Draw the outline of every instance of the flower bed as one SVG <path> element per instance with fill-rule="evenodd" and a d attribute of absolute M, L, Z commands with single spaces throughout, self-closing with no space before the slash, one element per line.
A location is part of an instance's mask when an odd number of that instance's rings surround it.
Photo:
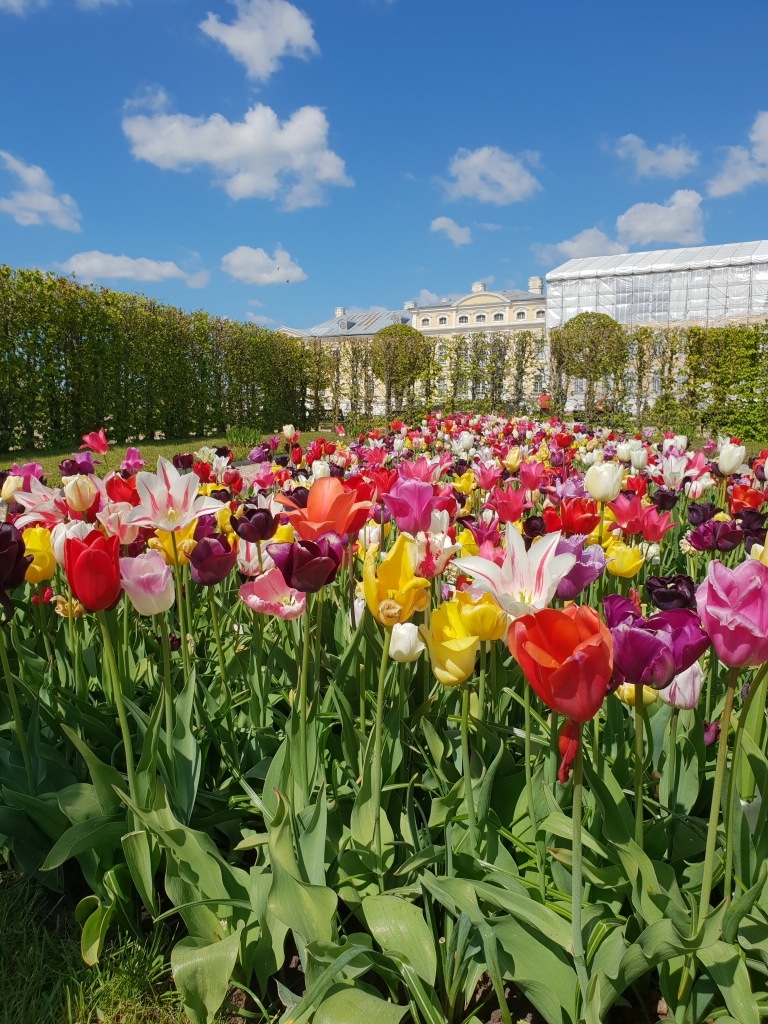
<path fill-rule="evenodd" d="M 264 1021 L 481 1022 L 495 1005 L 510 1022 L 504 990 L 509 981 L 550 1024 L 597 1022 L 646 997 L 676 1020 L 757 1022 L 767 1010 L 768 930 L 765 717 L 768 641 L 765 451 L 751 458 L 733 437 L 691 452 L 685 437 L 623 436 L 570 423 L 435 414 L 416 426 L 303 444 L 292 426 L 251 451 L 243 468 L 224 447 L 162 459 L 150 474 L 136 448 L 101 478 L 94 464 L 111 456 L 104 431 L 85 436 L 83 449 L 61 464 L 61 488 L 46 487 L 38 464 L 14 465 L 1 481 L 7 519 L 0 526 L 0 648 L 4 693 L 0 716 L 0 852 L 10 864 L 63 889 L 79 870 L 88 892 L 77 907 L 84 961 L 96 964 L 111 927 L 139 934 L 170 918 L 178 929 L 170 963 L 190 1021 L 210 1023 L 234 984 Z"/>

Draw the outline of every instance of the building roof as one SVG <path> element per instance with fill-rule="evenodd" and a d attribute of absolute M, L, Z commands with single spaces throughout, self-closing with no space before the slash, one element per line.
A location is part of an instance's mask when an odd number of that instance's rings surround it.
<path fill-rule="evenodd" d="M 339 317 L 335 317 L 307 329 L 295 329 L 283 327 L 279 328 L 279 332 L 298 337 L 323 337 L 368 336 L 375 334 L 379 330 L 393 324 L 411 324 L 411 315 L 405 310 L 398 311 L 380 311 L 357 313 L 348 313 Z"/>
<path fill-rule="evenodd" d="M 591 257 L 572 259 L 546 274 L 547 282 L 588 278 L 728 267 L 768 263 L 768 241 L 759 241 L 621 254 L 613 256 Z"/>
<path fill-rule="evenodd" d="M 411 307 L 409 311 L 414 314 L 422 310 L 434 310 L 444 308 L 452 308 L 460 305 L 468 299 L 476 301 L 478 295 L 485 296 L 489 304 L 498 300 L 499 295 L 508 301 L 534 300 L 543 301 L 546 297 L 542 294 L 518 289 L 506 290 L 487 290 L 467 293 L 455 299 L 444 299 L 432 304 Z"/>

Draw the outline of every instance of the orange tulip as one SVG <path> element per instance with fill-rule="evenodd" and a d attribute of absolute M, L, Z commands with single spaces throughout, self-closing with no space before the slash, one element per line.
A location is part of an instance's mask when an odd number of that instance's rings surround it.
<path fill-rule="evenodd" d="M 299 507 L 291 500 L 290 495 L 278 495 L 276 500 L 289 508 L 286 513 L 297 536 L 303 540 L 314 541 L 325 533 L 334 532 L 342 536 L 350 532 L 358 513 L 362 510 L 370 509 L 373 504 L 369 501 L 358 501 L 356 491 L 346 492 L 340 480 L 334 477 L 319 478 L 310 488 L 306 508 Z"/>
<path fill-rule="evenodd" d="M 729 506 L 729 511 L 732 516 L 738 512 L 747 509 L 759 510 L 765 500 L 765 496 L 761 491 L 742 484 L 738 484 L 733 486 L 730 497 Z"/>

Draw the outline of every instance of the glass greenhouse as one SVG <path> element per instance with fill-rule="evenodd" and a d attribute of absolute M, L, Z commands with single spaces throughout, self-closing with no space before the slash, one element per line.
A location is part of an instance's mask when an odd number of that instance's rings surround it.
<path fill-rule="evenodd" d="M 712 327 L 737 322 L 749 322 L 768 318 L 768 240 L 714 246 L 696 247 L 573 259 L 547 274 L 546 324 L 548 331 L 584 311 L 604 313 L 630 328 L 639 326 L 674 327 L 698 324 Z"/>

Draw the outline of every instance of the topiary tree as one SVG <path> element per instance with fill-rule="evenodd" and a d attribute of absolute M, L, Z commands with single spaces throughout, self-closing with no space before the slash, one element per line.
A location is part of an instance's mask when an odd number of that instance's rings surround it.
<path fill-rule="evenodd" d="M 407 396 L 413 402 L 416 385 L 428 363 L 428 347 L 424 336 L 408 324 L 391 324 L 377 331 L 372 340 L 371 351 L 371 360 L 373 372 L 384 385 L 385 413 L 387 419 L 402 411 Z"/>
<path fill-rule="evenodd" d="M 581 379 L 585 381 L 584 414 L 586 419 L 593 422 L 621 407 L 626 396 L 626 384 L 629 349 L 626 331 L 619 323 L 605 314 L 586 312 L 577 315 L 550 333 L 550 348 L 556 360 L 560 381 L 549 381 L 556 407 L 564 406 L 567 399 L 567 380 Z"/>

